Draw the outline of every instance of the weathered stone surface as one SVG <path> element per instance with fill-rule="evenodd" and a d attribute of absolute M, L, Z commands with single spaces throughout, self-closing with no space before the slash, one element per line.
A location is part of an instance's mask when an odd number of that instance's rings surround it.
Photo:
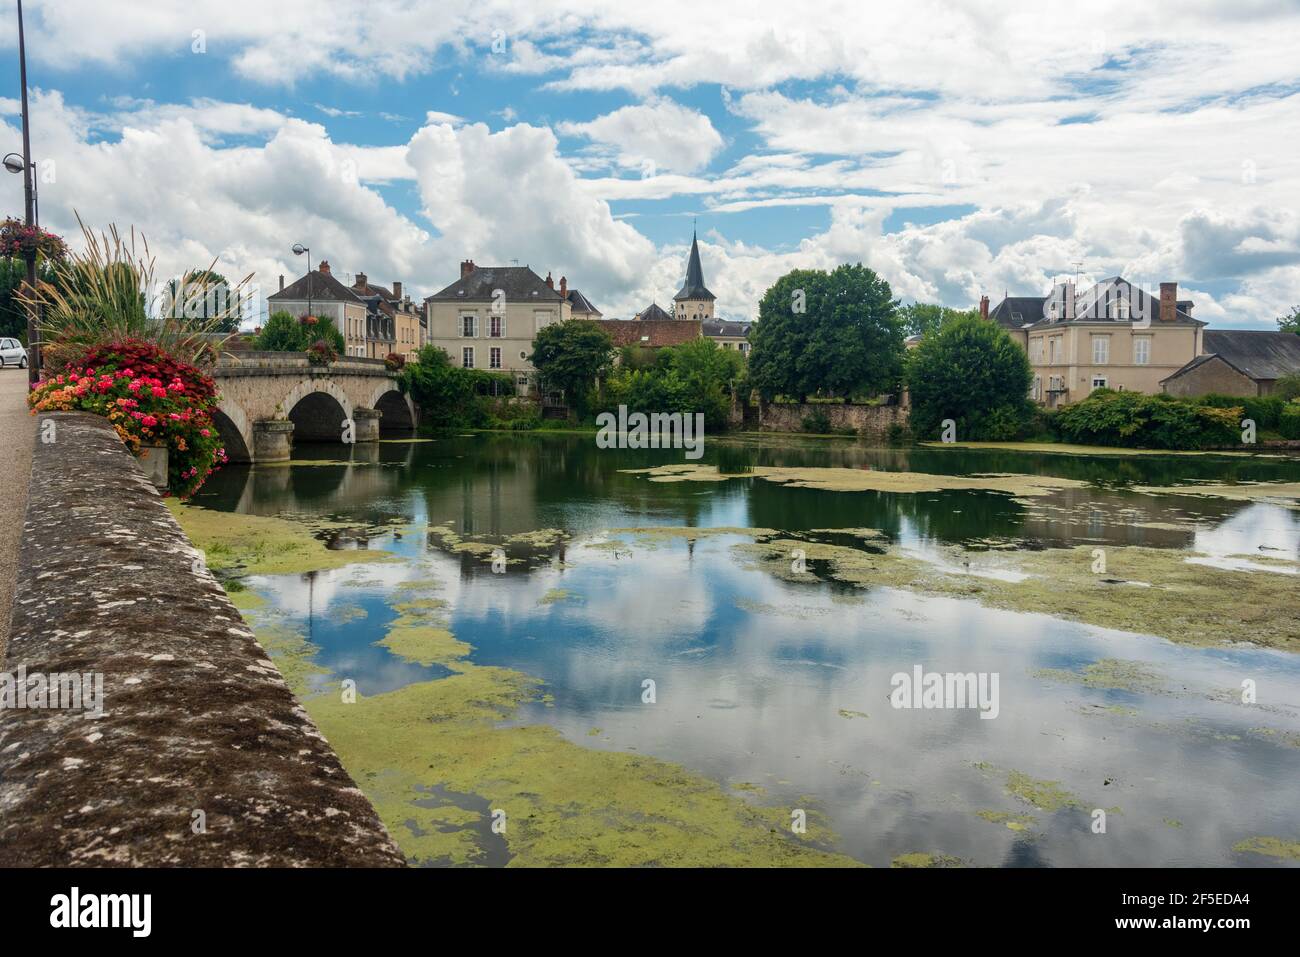
<path fill-rule="evenodd" d="M 37 445 L 5 672 L 91 673 L 103 676 L 103 716 L 90 717 L 85 710 L 0 710 L 0 866 L 128 865 L 401 866 L 404 858 L 221 588 L 105 420 L 83 413 L 55 413 L 57 442 Z M 195 833 L 196 810 L 204 813 L 205 833 Z"/>

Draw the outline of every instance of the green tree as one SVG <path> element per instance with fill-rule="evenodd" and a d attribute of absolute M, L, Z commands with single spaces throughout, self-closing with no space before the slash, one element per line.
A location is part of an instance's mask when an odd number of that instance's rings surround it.
<path fill-rule="evenodd" d="M 580 417 L 585 417 L 591 408 L 592 398 L 597 381 L 608 374 L 613 365 L 613 342 L 608 333 L 590 321 L 573 319 L 543 327 L 537 334 L 529 360 L 535 367 L 545 387 L 561 390 Z"/>
<path fill-rule="evenodd" d="M 0 337 L 12 337 L 27 341 L 28 309 L 16 296 L 26 276 L 26 262 L 18 257 L 0 257 Z M 37 282 L 54 282 L 54 272 L 44 259 L 38 259 L 37 270 Z"/>
<path fill-rule="evenodd" d="M 760 300 L 759 318 L 750 333 L 753 347 L 749 360 L 750 379 L 765 399 L 783 395 L 803 400 L 812 393 L 848 397 L 857 394 L 879 394 L 897 387 L 903 364 L 903 328 L 889 284 L 865 266 L 845 264 L 832 271 L 795 270 L 780 278 Z"/>
<path fill-rule="evenodd" d="M 186 273 L 180 282 L 174 278 L 167 282 L 168 297 L 165 308 L 173 310 L 175 315 L 182 315 L 205 320 L 216 319 L 215 331 L 223 333 L 233 333 L 238 331 L 242 315 L 240 291 L 231 287 L 226 277 L 214 271 L 194 269 Z"/>
<path fill-rule="evenodd" d="M 950 321 L 960 317 L 978 315 L 977 309 L 959 310 L 944 306 L 917 302 L 900 308 L 899 312 L 906 335 L 925 336 L 935 332 Z"/>
<path fill-rule="evenodd" d="M 328 317 L 318 317 L 315 324 L 304 323 L 301 318 L 295 318 L 288 311 L 280 310 L 271 314 L 255 340 L 254 348 L 265 351 L 296 352 L 304 351 L 315 342 L 322 339 L 332 344 L 339 354 L 345 353 L 345 343 L 342 335 Z"/>
<path fill-rule="evenodd" d="M 465 370 L 453 366 L 447 353 L 437 346 L 425 345 L 418 350 L 415 361 L 407 363 L 399 374 L 399 386 L 422 410 L 426 423 L 435 428 L 446 428 L 459 424 L 463 413 L 474 398 L 473 383 L 469 377 L 462 374 Z"/>
<path fill-rule="evenodd" d="M 907 363 L 907 378 L 911 399 L 911 429 L 922 440 L 940 439 L 942 420 L 951 418 L 956 424 L 956 438 L 963 440 L 1004 440 L 1019 437 L 1033 409 L 1027 397 L 1033 376 L 1026 354 L 999 325 L 972 315 L 952 320 L 911 350 Z"/>
<path fill-rule="evenodd" d="M 1291 311 L 1288 315 L 1278 318 L 1277 322 L 1280 330 L 1300 334 L 1300 304 L 1293 307 Z"/>

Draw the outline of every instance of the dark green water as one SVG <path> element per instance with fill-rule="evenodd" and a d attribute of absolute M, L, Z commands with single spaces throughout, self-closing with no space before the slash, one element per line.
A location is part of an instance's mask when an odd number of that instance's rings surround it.
<path fill-rule="evenodd" d="M 1279 865 L 1295 861 L 1232 851 L 1233 843 L 1262 835 L 1300 841 L 1300 658 L 1251 648 L 1205 650 L 1068 621 L 887 588 L 787 582 L 739 562 L 730 549 L 743 535 L 668 542 L 623 552 L 593 546 L 612 528 L 655 526 L 771 528 L 791 533 L 830 528 L 880 528 L 892 544 L 926 556 L 942 545 L 1006 537 L 1033 548 L 1095 543 L 1297 558 L 1300 553 L 1300 513 L 1277 505 L 1128 491 L 1129 485 L 1300 480 L 1300 460 L 1209 456 L 1076 456 L 945 449 L 882 450 L 831 440 L 709 440 L 703 462 L 733 473 L 754 466 L 833 466 L 942 474 L 1033 473 L 1090 482 L 1031 503 L 988 492 L 889 494 L 789 488 L 761 480 L 655 483 L 619 470 L 682 462 L 680 451 L 597 450 L 593 435 L 482 435 L 373 447 L 303 446 L 297 467 L 231 467 L 211 479 L 196 505 L 263 515 L 330 517 L 356 527 L 337 544 L 392 550 L 404 563 L 249 581 L 320 648 L 317 661 L 370 695 L 446 674 L 401 660 L 375 644 L 392 618 L 395 588 L 432 571 L 452 607 L 451 631 L 474 647 L 474 662 L 507 666 L 543 678 L 554 706 L 527 708 L 520 721 L 550 723 L 582 747 L 635 750 L 682 764 L 726 784 L 757 783 L 763 803 L 823 809 L 844 853 L 881 867 L 901 853 L 934 852 L 977 865 Z M 985 721 L 973 710 L 898 710 L 889 706 L 890 676 L 918 665 L 937 671 L 998 673 L 1001 713 Z M 484 558 L 448 551 L 418 530 L 397 536 L 378 527 L 398 521 L 417 529 L 450 521 L 461 538 L 488 539 L 555 527 L 570 538 L 494 575 Z M 1034 674 L 1039 668 L 1078 669 L 1103 658 L 1135 662 L 1163 679 L 1161 691 L 1139 692 L 1056 684 Z M 1078 804 L 1038 812 L 1004 791 L 1008 772 L 1058 783 Z M 1035 823 L 1022 832 L 976 816 L 979 810 L 1030 812 Z M 1262 706 L 1248 707 L 1222 696 L 1246 677 L 1259 682 Z M 1093 808 L 1110 809 L 1105 835 L 1090 830 Z M 647 676 L 658 685 L 655 706 L 640 700 Z M 571 597 L 542 603 L 554 588 Z M 359 606 L 365 617 L 338 614 Z"/>

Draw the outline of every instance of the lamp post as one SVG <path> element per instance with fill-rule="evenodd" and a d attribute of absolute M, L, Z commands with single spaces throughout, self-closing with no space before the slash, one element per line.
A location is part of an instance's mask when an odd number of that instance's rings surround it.
<path fill-rule="evenodd" d="M 30 142 L 30 125 L 22 2 L 18 0 L 18 36 L 21 94 L 21 110 L 23 137 L 23 153 L 21 159 L 21 169 L 24 175 L 25 211 L 25 223 L 29 229 L 35 226 L 35 197 L 33 181 Z M 38 382 L 40 365 L 39 332 L 36 321 L 36 308 L 29 305 L 28 323 L 29 383 Z M 36 295 L 36 250 L 34 246 L 25 251 L 28 295 Z M 16 163 L 11 164 L 10 157 L 6 157 L 4 163 L 6 169 L 16 173 Z"/>
<path fill-rule="evenodd" d="M 300 243 L 296 243 L 291 247 L 291 251 L 296 255 L 302 255 L 306 254 L 308 267 L 307 272 L 307 287 L 308 309 L 308 315 L 312 315 L 312 298 L 311 291 L 312 285 L 310 248 L 305 246 Z"/>

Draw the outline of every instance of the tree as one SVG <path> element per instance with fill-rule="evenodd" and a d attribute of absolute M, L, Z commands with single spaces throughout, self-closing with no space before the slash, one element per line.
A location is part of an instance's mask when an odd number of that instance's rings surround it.
<path fill-rule="evenodd" d="M 1024 349 L 1020 348 L 999 325 L 976 316 L 965 316 L 948 322 L 935 334 L 925 337 L 907 358 L 907 379 L 912 403 L 911 429 L 919 439 L 940 439 L 943 419 L 953 419 L 956 425 L 956 437 L 963 440 L 1004 440 L 1019 437 L 1033 409 L 1027 397 L 1033 374 Z"/>
<path fill-rule="evenodd" d="M 562 390 L 581 418 L 589 411 L 596 382 L 610 372 L 613 362 L 613 342 L 608 333 L 590 321 L 572 319 L 543 327 L 535 336 L 533 350 L 529 357 L 545 387 Z"/>
<path fill-rule="evenodd" d="M 320 339 L 332 345 L 337 353 L 343 354 L 346 348 L 343 336 L 328 317 L 304 317 L 295 318 L 284 309 L 271 314 L 255 341 L 255 348 L 264 351 L 291 352 L 303 352 Z"/>
<path fill-rule="evenodd" d="M 1279 317 L 1277 321 L 1280 330 L 1300 334 L 1300 304 L 1292 308 L 1291 312 L 1287 316 Z"/>
<path fill-rule="evenodd" d="M 906 335 L 926 336 L 936 331 L 949 322 L 959 317 L 978 314 L 977 310 L 959 310 L 935 304 L 929 304 L 917 302 L 900 308 L 899 312 Z"/>
<path fill-rule="evenodd" d="M 214 332 L 233 333 L 238 331 L 242 317 L 240 291 L 232 288 L 224 276 L 211 270 L 194 269 L 185 274 L 181 280 L 171 279 L 167 284 L 168 295 L 165 306 L 176 314 L 205 320 L 212 319 L 216 320 Z"/>
<path fill-rule="evenodd" d="M 0 337 L 11 337 L 21 339 L 25 344 L 27 337 L 28 307 L 16 297 L 26 277 L 26 264 L 23 259 L 16 257 L 0 256 Z M 37 268 L 37 282 L 53 283 L 55 274 L 45 260 L 39 258 Z"/>
<path fill-rule="evenodd" d="M 752 382 L 766 400 L 781 394 L 802 400 L 814 393 L 848 398 L 855 394 L 877 394 L 895 389 L 901 376 L 903 357 L 903 328 L 889 284 L 865 266 L 845 264 L 828 273 L 815 270 L 795 270 L 780 278 L 760 300 L 759 319 L 751 331 L 753 347 L 748 363 Z"/>

